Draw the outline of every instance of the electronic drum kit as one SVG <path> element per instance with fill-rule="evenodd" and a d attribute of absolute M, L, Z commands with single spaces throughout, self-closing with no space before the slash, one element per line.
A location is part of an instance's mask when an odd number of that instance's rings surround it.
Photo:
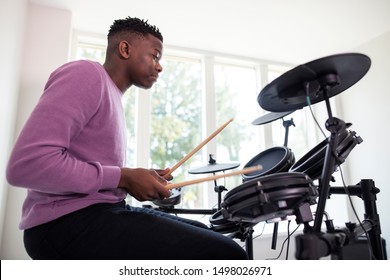
<path fill-rule="evenodd" d="M 367 232 L 371 243 L 372 258 L 385 259 L 382 245 L 379 216 L 376 210 L 375 194 L 379 192 L 370 179 L 368 183 L 364 180 L 355 186 L 349 186 L 350 191 L 365 201 L 365 216 L 369 221 L 340 232 L 329 226 L 325 234 L 321 230 L 326 202 L 332 193 L 346 193 L 345 187 L 331 187 L 330 182 L 335 179 L 332 177 L 338 166 L 344 162 L 354 147 L 363 141 L 354 131 L 349 130 L 351 124 L 333 117 L 329 99 L 346 90 L 359 81 L 368 71 L 372 63 L 368 56 L 358 53 L 346 53 L 326 57 L 295 67 L 270 83 L 259 93 L 257 100 L 260 107 L 269 112 L 253 121 L 252 125 L 262 125 L 282 118 L 286 131 L 284 145 L 270 148 L 253 157 L 244 167 L 261 165 L 263 169 L 242 175 L 242 184 L 228 191 L 222 200 L 221 194 L 227 189 L 215 183 L 215 190 L 218 194 L 218 209 L 181 212 L 175 213 L 204 213 L 210 215 L 211 230 L 245 241 L 249 258 L 253 259 L 253 227 L 260 222 L 274 222 L 276 226 L 279 221 L 288 220 L 295 216 L 297 224 L 304 224 L 304 234 L 297 237 L 297 259 L 317 259 L 340 250 L 344 244 L 338 244 L 334 249 L 335 239 L 342 234 L 351 242 L 356 239 L 356 232 Z M 325 102 L 328 115 L 325 125 L 330 135 L 296 162 L 293 152 L 287 146 L 289 126 L 294 125 L 292 121 L 284 121 L 284 117 L 295 111 L 319 102 Z M 208 165 L 188 171 L 192 174 L 214 173 L 236 168 L 241 164 L 237 163 L 217 164 L 211 155 Z M 179 203 L 180 190 L 176 190 L 170 198 L 155 202 L 159 206 L 173 212 L 174 206 Z M 317 207 L 314 216 L 311 211 L 313 205 Z M 274 237 L 277 230 L 275 225 Z M 314 221 L 314 225 L 308 224 Z"/>

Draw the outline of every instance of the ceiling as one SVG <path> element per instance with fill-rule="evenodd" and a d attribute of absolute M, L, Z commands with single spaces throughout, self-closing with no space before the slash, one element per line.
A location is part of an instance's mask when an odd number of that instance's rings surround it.
<path fill-rule="evenodd" d="M 60 8 L 72 11 L 73 25 L 75 29 L 106 34 L 109 27 L 115 19 L 133 16 L 149 20 L 151 24 L 158 26 L 164 37 L 165 45 L 205 50 L 294 64 L 301 64 L 321 57 L 338 53 L 353 51 L 357 47 L 385 33 L 390 31 L 390 1 L 385 0 L 243 0 L 110 0 L 28 0 L 36 4 Z"/>

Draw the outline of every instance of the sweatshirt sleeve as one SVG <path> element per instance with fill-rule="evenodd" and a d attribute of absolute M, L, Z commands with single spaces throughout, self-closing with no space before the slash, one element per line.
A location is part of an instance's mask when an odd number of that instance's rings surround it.
<path fill-rule="evenodd" d="M 46 85 L 44 92 L 19 135 L 9 160 L 6 173 L 8 182 L 12 185 L 23 187 L 46 193 L 61 194 L 78 193 L 83 194 L 116 188 L 120 178 L 120 167 L 114 164 L 103 164 L 97 159 L 91 160 L 81 159 L 71 152 L 72 140 L 82 133 L 83 129 L 98 110 L 102 97 L 101 75 L 93 65 L 87 62 L 80 62 L 76 64 L 68 63 L 52 73 Z"/>

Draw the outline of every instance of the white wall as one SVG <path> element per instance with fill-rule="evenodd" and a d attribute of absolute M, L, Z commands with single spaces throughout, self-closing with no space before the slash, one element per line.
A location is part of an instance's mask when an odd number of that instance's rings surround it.
<path fill-rule="evenodd" d="M 19 86 L 20 67 L 22 60 L 22 48 L 24 41 L 24 32 L 27 4 L 27 0 L 22 1 L 2 0 L 0 8 L 0 33 L 2 37 L 2 41 L 0 55 L 0 75 L 1 93 L 2 99 L 0 103 L 0 115 L 1 119 L 0 124 L 0 212 L 0 256 L 2 256 L 3 247 L 1 242 L 3 237 L 5 213 L 6 207 L 9 204 L 7 199 L 8 187 L 5 176 L 5 170 L 10 148 L 13 144 L 13 139 L 15 127 L 15 119 L 16 117 Z"/>
<path fill-rule="evenodd" d="M 390 77 L 390 32 L 388 32 L 357 48 L 355 51 L 368 55 L 371 59 L 372 64 L 370 69 L 366 76 L 348 91 L 340 95 L 340 103 L 342 110 L 342 116 L 345 120 L 353 123 L 352 128 L 363 138 L 364 142 L 353 150 L 348 160 L 350 184 L 356 183 L 363 179 L 371 179 L 375 181 L 375 186 L 381 190 L 377 195 L 377 206 L 381 221 L 382 237 L 386 239 L 389 248 L 390 244 L 390 205 L 388 202 L 390 198 L 390 185 L 388 174 L 390 166 L 389 161 L 390 155 L 388 138 L 390 138 L 389 121 L 390 97 L 389 81 Z M 357 204 L 360 213 L 365 213 L 360 199 L 355 200 L 361 204 Z"/>
<path fill-rule="evenodd" d="M 0 15 L 2 36 L 7 39 L 7 44 L 2 44 L 1 59 L 1 73 L 4 99 L 0 104 L 2 120 L 0 124 L 1 141 L 0 174 L 0 197 L 1 201 L 0 216 L 0 259 L 29 259 L 22 244 L 22 233 L 18 228 L 22 204 L 25 194 L 25 190 L 14 188 L 8 188 L 4 175 L 6 160 L 15 137 L 21 128 L 42 92 L 43 86 L 52 70 L 67 61 L 72 28 L 71 13 L 63 10 L 55 9 L 34 5 L 27 5 L 27 1 L 3 0 Z M 354 184 L 365 178 L 373 179 L 381 190 L 378 196 L 378 209 L 382 223 L 383 237 L 390 241 L 390 212 L 386 202 L 390 195 L 390 191 L 386 185 L 386 175 L 387 159 L 390 155 L 385 142 L 390 134 L 387 130 L 386 110 L 390 105 L 385 73 L 389 73 L 390 57 L 388 49 L 390 45 L 390 34 L 387 33 L 354 50 L 365 53 L 371 57 L 373 64 L 368 74 L 358 83 L 350 89 L 335 97 L 338 103 L 338 117 L 353 123 L 353 129 L 364 138 L 364 142 L 354 149 L 344 165 L 347 174 L 348 184 Z M 265 236 L 255 240 L 254 255 L 260 259 L 276 255 L 276 251 L 270 251 L 271 238 Z M 340 202 L 332 203 L 332 209 L 335 205 L 343 209 L 347 209 L 345 199 Z M 293 256 L 295 247 L 291 244 L 290 255 Z M 279 236 L 278 249 L 284 239 Z M 19 92 L 20 98 L 17 103 L 17 96 Z M 27 15 L 23 12 L 28 8 Z M 363 211 L 360 206 L 359 213 Z M 280 226 L 285 226 L 283 221 Z"/>
<path fill-rule="evenodd" d="M 70 43 L 71 19 L 71 13 L 64 10 L 55 9 L 34 5 L 28 5 L 28 11 L 26 23 L 26 31 L 24 39 L 24 44 L 19 43 L 20 40 L 9 46 L 17 46 L 15 56 L 23 58 L 20 73 L 15 73 L 18 79 L 20 74 L 20 82 L 13 78 L 13 86 L 16 87 L 15 95 L 19 89 L 19 98 L 16 123 L 14 117 L 8 121 L 9 128 L 3 135 L 7 135 L 12 143 L 14 138 L 19 132 L 42 93 L 44 85 L 49 75 L 54 69 L 68 60 L 68 56 Z M 28 258 L 22 242 L 22 231 L 18 230 L 18 226 L 20 219 L 22 204 L 26 193 L 24 189 L 12 188 L 8 188 L 8 192 L 4 204 L 6 208 L 5 210 L 4 223 L 2 223 L 2 239 L 0 257 L 2 259 L 24 259 Z M 9 19 L 15 18 L 18 20 L 25 17 L 15 16 L 21 14 L 17 11 L 8 14 Z M 2 181 L 5 181 L 4 175 L 5 163 L 1 173 Z M 3 25 L 12 30 L 13 30 L 8 22 Z M 13 61 L 8 62 L 9 67 L 13 67 Z M 11 7 L 15 1 L 9 0 Z M 8 106 L 5 101 L 1 106 Z M 13 96 L 7 92 L 6 96 Z M 23 50 L 18 47 L 23 46 Z M 7 184 L 2 190 L 7 188 Z"/>

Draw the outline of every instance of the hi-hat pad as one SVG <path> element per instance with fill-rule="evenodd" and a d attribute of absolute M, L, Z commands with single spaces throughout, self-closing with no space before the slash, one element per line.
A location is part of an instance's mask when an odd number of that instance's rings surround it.
<path fill-rule="evenodd" d="M 188 172 L 191 174 L 200 174 L 213 173 L 217 172 L 222 171 L 233 169 L 239 166 L 240 164 L 241 163 L 233 162 L 231 163 L 220 163 L 222 164 L 216 163 L 209 163 L 208 165 L 190 170 Z"/>

